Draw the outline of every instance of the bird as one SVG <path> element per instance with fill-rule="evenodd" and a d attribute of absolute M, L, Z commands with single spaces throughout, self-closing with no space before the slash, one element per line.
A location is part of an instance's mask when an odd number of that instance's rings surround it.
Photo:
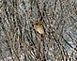
<path fill-rule="evenodd" d="M 44 35 L 44 26 L 42 21 L 35 21 L 33 24 L 35 31 L 42 35 Z"/>

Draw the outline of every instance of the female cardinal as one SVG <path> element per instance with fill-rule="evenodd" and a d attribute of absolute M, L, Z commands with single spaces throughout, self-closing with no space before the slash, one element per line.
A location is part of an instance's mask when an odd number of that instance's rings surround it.
<path fill-rule="evenodd" d="M 43 23 L 42 21 L 37 21 L 33 23 L 35 31 L 36 31 L 40 34 L 43 35 L 44 34 L 44 30 Z"/>

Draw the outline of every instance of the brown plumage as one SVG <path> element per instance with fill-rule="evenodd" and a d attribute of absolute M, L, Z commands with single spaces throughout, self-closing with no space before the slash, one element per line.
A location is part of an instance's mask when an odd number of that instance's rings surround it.
<path fill-rule="evenodd" d="M 43 23 L 42 21 L 37 22 L 39 21 L 37 21 L 33 23 L 35 31 L 36 31 L 40 34 L 44 34 L 44 30 Z"/>

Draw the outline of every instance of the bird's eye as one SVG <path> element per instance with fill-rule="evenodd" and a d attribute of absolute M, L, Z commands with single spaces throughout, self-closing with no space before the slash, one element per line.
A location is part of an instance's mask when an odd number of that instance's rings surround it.
<path fill-rule="evenodd" d="M 35 24 L 38 25 L 38 23 Z"/>

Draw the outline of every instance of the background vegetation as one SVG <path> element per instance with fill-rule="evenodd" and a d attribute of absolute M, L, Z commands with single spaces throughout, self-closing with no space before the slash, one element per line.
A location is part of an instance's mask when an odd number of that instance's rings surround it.
<path fill-rule="evenodd" d="M 77 0 L 0 0 L 0 61 L 77 61 Z M 43 24 L 45 35 L 44 33 L 43 37 L 38 33 L 35 30 L 33 26 L 33 22 L 36 22 L 38 19 L 39 23 L 40 21 L 44 21 L 43 22 L 42 26 Z"/>

